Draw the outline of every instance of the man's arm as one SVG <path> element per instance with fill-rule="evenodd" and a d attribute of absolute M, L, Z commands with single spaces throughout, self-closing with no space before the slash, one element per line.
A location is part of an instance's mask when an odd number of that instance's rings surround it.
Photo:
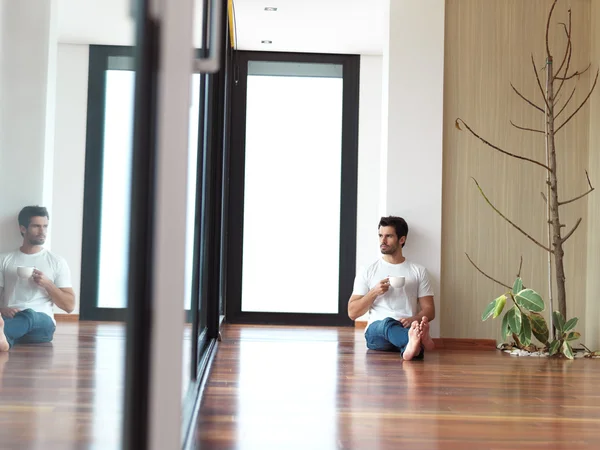
<path fill-rule="evenodd" d="M 46 290 L 51 298 L 54 304 L 67 313 L 71 313 L 75 307 L 75 295 L 72 288 L 59 288 L 55 286 L 53 282 L 48 279 L 41 271 L 35 269 L 33 276 L 35 282 Z"/>
<path fill-rule="evenodd" d="M 21 310 L 14 308 L 10 308 L 6 307 L 5 302 L 3 295 L 3 286 L 0 286 L 0 314 L 4 317 L 13 318 L 15 314 L 19 312 Z"/>
<path fill-rule="evenodd" d="M 50 288 L 45 288 L 52 299 L 52 300 L 58 307 L 68 313 L 74 312 L 75 306 L 75 294 L 72 288 L 57 288 L 52 282 Z"/>
<path fill-rule="evenodd" d="M 422 317 L 427 317 L 431 322 L 435 317 L 435 311 L 434 298 L 431 294 L 430 296 L 425 296 L 418 299 L 421 309 L 419 313 L 412 317 L 408 318 L 399 319 L 399 320 L 405 328 L 409 328 L 413 321 L 421 321 Z"/>
<path fill-rule="evenodd" d="M 375 300 L 380 295 L 382 295 L 389 290 L 389 280 L 387 279 L 382 280 L 372 289 L 366 295 L 352 295 L 348 304 L 348 315 L 351 320 L 356 320 L 367 312 Z"/>

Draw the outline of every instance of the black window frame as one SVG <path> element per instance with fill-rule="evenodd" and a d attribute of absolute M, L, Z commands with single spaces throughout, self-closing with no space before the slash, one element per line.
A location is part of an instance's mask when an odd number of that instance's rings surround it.
<path fill-rule="evenodd" d="M 360 56 L 347 54 L 321 54 L 243 51 L 234 51 L 234 66 L 235 80 L 232 91 L 232 111 L 230 141 L 229 190 L 227 231 L 228 239 L 227 252 L 226 323 L 236 323 L 288 325 L 352 326 L 354 322 L 347 316 L 347 304 L 351 293 L 356 270 L 358 143 Z M 242 277 L 245 159 L 246 105 L 248 61 L 296 62 L 302 63 L 338 64 L 343 66 L 342 158 L 341 167 L 339 285 L 338 314 L 259 312 L 242 311 Z"/>

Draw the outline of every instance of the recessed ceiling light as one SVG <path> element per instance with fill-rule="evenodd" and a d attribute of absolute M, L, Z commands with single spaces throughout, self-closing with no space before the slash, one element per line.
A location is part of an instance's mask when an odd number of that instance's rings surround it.
<path fill-rule="evenodd" d="M 270 40 L 262 40 L 261 43 L 264 44 L 272 44 L 272 41 Z"/>
<path fill-rule="evenodd" d="M 278 10 L 278 8 L 276 7 L 265 7 L 264 10 L 267 11 L 273 12 Z"/>

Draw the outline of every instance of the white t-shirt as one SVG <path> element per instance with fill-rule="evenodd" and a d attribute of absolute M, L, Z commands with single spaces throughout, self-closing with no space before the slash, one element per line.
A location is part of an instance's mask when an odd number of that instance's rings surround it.
<path fill-rule="evenodd" d="M 17 276 L 17 266 L 33 266 L 39 270 L 59 288 L 68 288 L 72 287 L 70 270 L 65 259 L 45 249 L 39 252 L 34 254 L 26 254 L 18 250 L 13 252 L 0 255 L 0 288 L 3 288 L 3 307 L 11 307 L 23 310 L 28 308 L 49 315 L 54 321 L 53 303 L 51 298 L 45 289 L 39 286 L 31 279 L 22 279 Z"/>
<path fill-rule="evenodd" d="M 411 317 L 418 313 L 418 298 L 434 295 L 429 279 L 427 271 L 424 267 L 406 259 L 402 264 L 392 264 L 385 261 L 382 257 L 374 263 L 359 270 L 355 279 L 352 295 L 365 295 L 382 280 L 390 276 L 405 276 L 405 285 L 400 288 L 390 287 L 386 293 L 377 297 L 369 309 L 367 327 L 375 321 L 390 317 L 397 319 Z"/>

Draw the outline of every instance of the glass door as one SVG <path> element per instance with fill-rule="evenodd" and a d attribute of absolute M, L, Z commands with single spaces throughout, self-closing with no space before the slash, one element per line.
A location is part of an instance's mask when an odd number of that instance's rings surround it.
<path fill-rule="evenodd" d="M 346 310 L 355 272 L 355 265 L 358 87 L 358 58 L 354 56 L 236 52 L 236 67 L 239 71 L 239 80 L 234 89 L 230 224 L 229 280 L 227 320 L 241 322 L 323 324 L 350 324 Z"/>
<path fill-rule="evenodd" d="M 220 224 L 218 192 L 212 188 L 217 185 L 212 174 L 214 153 L 219 157 L 222 152 L 212 137 L 215 112 L 213 105 L 223 98 L 222 68 L 225 57 L 224 42 L 226 0 L 183 0 L 178 2 L 156 1 L 136 1 L 138 20 L 136 59 L 134 117 L 128 255 L 126 386 L 123 448 L 162 449 L 188 448 L 194 435 L 194 413 L 197 409 L 201 383 L 208 357 L 214 349 L 218 332 L 218 297 L 211 298 L 213 286 L 219 286 L 219 280 L 206 282 L 220 268 L 219 254 L 211 251 L 211 237 Z M 190 369 L 186 370 L 185 355 L 191 350 L 191 353 Z M 188 309 L 192 324 L 188 327 L 183 309 Z"/>
<path fill-rule="evenodd" d="M 91 45 L 89 50 L 88 109 L 84 214 L 84 234 L 82 266 L 82 298 L 80 315 L 82 320 L 125 321 L 128 293 L 129 231 L 131 198 L 135 76 L 134 47 Z M 187 218 L 186 245 L 188 249 L 193 249 L 195 234 L 196 191 L 199 189 L 197 163 L 203 147 L 199 141 L 199 123 L 201 95 L 201 74 L 193 74 L 190 81 L 190 93 L 188 161 Z M 187 321 L 191 322 L 193 251 L 186 254 L 186 292 L 184 303 Z"/>

